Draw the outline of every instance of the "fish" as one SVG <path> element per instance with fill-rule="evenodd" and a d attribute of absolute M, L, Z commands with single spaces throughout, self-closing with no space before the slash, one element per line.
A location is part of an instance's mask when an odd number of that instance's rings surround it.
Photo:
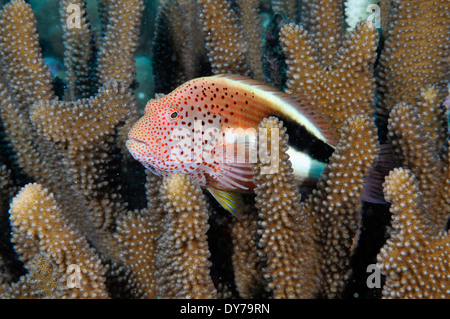
<path fill-rule="evenodd" d="M 296 184 L 307 187 L 315 185 L 336 147 L 338 141 L 335 133 L 326 118 L 307 94 L 289 95 L 260 82 L 243 76 L 224 74 L 193 79 L 183 84 L 167 95 L 149 101 L 145 107 L 144 114 L 132 127 L 125 145 L 133 157 L 156 175 L 163 176 L 173 173 L 187 174 L 196 184 L 209 191 L 222 207 L 237 217 L 243 204 L 242 194 L 254 192 L 253 173 L 251 164 L 259 154 L 256 150 L 256 130 L 263 119 L 270 116 L 277 116 L 286 128 L 289 136 L 289 148 L 287 152 L 291 161 Z"/>

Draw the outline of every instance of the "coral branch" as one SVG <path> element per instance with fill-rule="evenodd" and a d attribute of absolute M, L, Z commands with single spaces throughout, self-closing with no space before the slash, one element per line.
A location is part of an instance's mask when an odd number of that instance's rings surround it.
<path fill-rule="evenodd" d="M 68 86 L 65 92 L 65 100 L 75 100 L 79 98 L 85 98 L 89 97 L 97 92 L 97 86 L 92 84 L 97 82 L 94 65 L 95 59 L 95 48 L 93 44 L 93 33 L 87 16 L 85 0 L 72 1 L 74 0 L 60 0 L 59 3 L 61 19 L 61 24 L 64 31 L 64 42 L 65 52 L 64 63 L 66 70 L 66 75 Z M 80 26 L 69 26 L 68 21 L 71 13 L 69 5 L 78 6 L 80 13 Z"/>
<path fill-rule="evenodd" d="M 0 12 L 0 28 L 2 31 L 0 34 L 0 48 L 2 52 L 2 60 L 5 79 L 8 83 L 12 94 L 18 102 L 22 112 L 27 113 L 27 107 L 37 101 L 44 100 L 49 100 L 55 97 L 52 90 L 50 70 L 44 63 L 38 41 L 38 36 L 36 32 L 36 21 L 31 6 L 22 0 L 15 0 L 6 4 Z M 28 90 L 23 90 L 24 86 L 28 86 Z M 17 37 L 21 41 L 15 41 Z"/>
<path fill-rule="evenodd" d="M 370 23 L 360 22 L 343 43 L 338 56 L 333 59 L 329 66 L 322 63 L 320 57 L 320 48 L 316 47 L 310 35 L 299 25 L 289 24 L 283 27 L 280 32 L 280 37 L 283 49 L 287 57 L 287 93 L 306 93 L 314 99 L 333 124 L 337 132 L 344 125 L 349 114 L 371 114 L 374 103 L 375 81 L 373 75 L 373 65 L 376 56 L 375 51 L 377 43 L 376 29 Z"/>
<path fill-rule="evenodd" d="M 234 220 L 232 226 L 231 233 L 233 248 L 232 261 L 234 272 L 236 286 L 240 296 L 243 298 L 255 298 L 260 297 L 263 289 L 263 283 L 262 264 L 258 255 L 257 247 L 255 243 L 257 242 L 257 220 L 258 216 L 256 212 L 251 210 L 251 208 L 246 207 L 243 211 L 239 220 Z"/>
<path fill-rule="evenodd" d="M 157 247 L 157 271 L 156 275 L 158 287 L 158 295 L 163 298 L 215 298 L 217 293 L 209 273 L 210 263 L 208 259 L 210 255 L 206 235 L 209 226 L 208 221 L 209 214 L 204 196 L 199 187 L 193 184 L 186 175 L 176 174 L 165 178 L 161 190 L 162 198 L 165 204 L 166 217 L 160 222 L 164 229 Z"/>
<path fill-rule="evenodd" d="M 421 118 L 417 109 L 405 103 L 400 103 L 394 107 L 390 114 L 389 123 L 389 139 L 391 140 L 394 150 L 400 159 L 402 167 L 410 169 L 414 174 L 419 182 L 419 187 L 424 196 L 425 213 L 429 215 L 428 217 L 436 228 L 441 229 L 445 228 L 446 221 L 450 212 L 450 208 L 445 202 L 446 194 L 442 192 L 441 186 L 444 185 L 447 178 L 445 171 L 444 164 L 440 159 L 438 152 L 434 143 L 430 143 L 430 133 L 425 131 Z"/>
<path fill-rule="evenodd" d="M 38 184 L 27 184 L 14 199 L 11 205 L 10 215 L 13 232 L 12 240 L 18 253 L 30 272 L 23 280 L 30 285 L 31 290 L 27 296 L 19 296 L 13 288 L 9 293 L 11 297 L 90 298 L 104 298 L 108 296 L 105 285 L 105 271 L 94 249 L 89 247 L 88 243 L 84 237 L 70 226 L 65 219 L 52 194 Z M 74 282 L 75 286 L 70 285 L 74 270 L 80 272 L 75 274 Z"/>
<path fill-rule="evenodd" d="M 304 6 L 303 11 L 302 23 L 305 28 L 312 36 L 312 40 L 319 54 L 319 58 L 322 64 L 325 66 L 331 65 L 336 58 L 337 55 L 344 38 L 344 27 L 342 15 L 343 9 L 343 5 L 341 1 L 327 0 L 306 0 L 301 4 Z"/>
<path fill-rule="evenodd" d="M 350 263 L 351 247 L 360 222 L 361 212 L 361 196 L 363 189 L 364 179 L 376 162 L 378 155 L 378 145 L 375 126 L 368 116 L 359 115 L 350 118 L 347 125 L 341 130 L 341 139 L 336 150 L 330 159 L 330 163 L 326 167 L 317 185 L 317 189 L 313 190 L 312 194 L 302 206 L 306 214 L 312 216 L 312 223 L 320 249 L 320 270 L 324 278 L 322 285 L 322 294 L 329 298 L 340 296 L 350 270 Z"/>
<path fill-rule="evenodd" d="M 137 48 L 142 12 L 144 8 L 143 0 L 125 0 L 123 1 L 110 1 L 107 6 L 107 21 L 108 21 L 98 59 L 98 68 L 100 84 L 104 84 L 113 79 L 123 82 L 130 86 L 134 77 L 135 69 L 134 54 Z"/>
<path fill-rule="evenodd" d="M 248 45 L 248 55 L 247 59 L 250 66 L 252 78 L 262 81 L 263 79 L 263 72 L 261 62 L 262 40 L 262 32 L 258 9 L 258 1 L 254 0 L 238 0 L 239 16 L 242 27 L 243 35 Z"/>
<path fill-rule="evenodd" d="M 439 100 L 443 100 L 446 94 L 449 71 L 447 59 L 450 35 L 450 29 L 448 25 L 450 8 L 447 0 L 436 1 L 432 0 L 415 0 L 401 1 L 391 1 L 390 19 L 383 50 L 380 56 L 380 63 L 378 69 L 378 83 L 379 101 L 378 105 L 380 114 L 387 115 L 396 104 L 402 102 L 413 103 L 421 88 L 427 85 L 435 85 L 439 92 Z"/>
<path fill-rule="evenodd" d="M 317 254 L 312 227 L 308 218 L 299 211 L 300 203 L 300 197 L 293 179 L 292 165 L 286 152 L 288 148 L 286 130 L 278 119 L 272 117 L 262 121 L 258 128 L 258 139 L 267 138 L 272 146 L 270 150 L 271 154 L 279 154 L 279 161 L 270 165 L 278 168 L 269 173 L 262 173 L 263 164 L 259 162 L 253 165 L 256 199 L 256 204 L 259 214 L 258 226 L 261 239 L 258 244 L 261 248 L 260 257 L 266 264 L 262 271 L 267 282 L 266 289 L 272 291 L 275 298 L 313 298 L 317 293 L 318 289 L 317 284 L 318 273 Z M 266 130 L 268 135 L 262 135 L 261 130 Z"/>
<path fill-rule="evenodd" d="M 425 207 L 422 200 L 423 196 L 419 188 L 419 184 L 410 170 L 400 168 L 392 171 L 387 178 L 384 187 L 386 199 L 392 203 L 390 210 L 393 214 L 392 223 L 393 230 L 390 238 L 383 247 L 378 257 L 378 267 L 386 277 L 386 282 L 383 288 L 383 297 L 388 298 L 450 298 L 450 279 L 448 275 L 450 268 L 450 260 L 449 256 L 450 244 L 448 233 L 436 232 L 431 223 L 427 220 Z"/>
<path fill-rule="evenodd" d="M 203 30 L 206 37 L 206 45 L 208 52 L 208 56 L 210 60 L 213 74 L 230 73 L 245 75 L 250 75 L 251 70 L 247 60 L 248 49 L 241 29 L 235 14 L 232 10 L 229 3 L 224 0 L 213 1 L 209 0 L 199 0 L 201 11 L 200 18 L 203 24 Z"/>

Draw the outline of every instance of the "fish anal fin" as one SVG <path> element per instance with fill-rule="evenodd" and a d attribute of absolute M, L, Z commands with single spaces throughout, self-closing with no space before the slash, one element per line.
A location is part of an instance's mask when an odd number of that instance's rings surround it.
<path fill-rule="evenodd" d="M 233 191 L 225 190 L 209 187 L 207 189 L 217 201 L 218 201 L 220 205 L 234 216 L 240 220 L 240 216 L 239 212 L 243 206 L 244 202 L 241 194 Z"/>

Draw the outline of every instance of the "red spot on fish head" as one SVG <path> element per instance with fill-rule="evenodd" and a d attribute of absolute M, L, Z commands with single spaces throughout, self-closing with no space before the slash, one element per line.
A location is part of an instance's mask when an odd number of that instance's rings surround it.
<path fill-rule="evenodd" d="M 183 166 L 185 161 L 190 161 L 190 156 L 183 152 L 184 149 L 190 149 L 190 145 L 184 146 L 180 149 L 180 141 L 185 143 L 190 140 L 190 129 L 185 120 L 187 106 L 180 102 L 175 94 L 169 94 L 168 96 L 155 100 L 149 102 L 146 107 L 144 116 L 135 123 L 128 135 L 127 147 L 134 158 L 147 167 L 152 167 L 169 172 L 174 172 L 184 168 Z"/>

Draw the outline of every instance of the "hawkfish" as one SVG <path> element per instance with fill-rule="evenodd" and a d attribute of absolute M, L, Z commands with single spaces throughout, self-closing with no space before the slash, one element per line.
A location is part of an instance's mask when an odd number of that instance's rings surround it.
<path fill-rule="evenodd" d="M 243 203 L 240 193 L 252 193 L 255 188 L 251 163 L 255 161 L 256 137 L 256 130 L 263 119 L 270 116 L 277 116 L 286 128 L 289 136 L 289 148 L 287 152 L 291 161 L 295 180 L 299 186 L 311 187 L 317 182 L 337 144 L 337 138 L 326 119 L 307 95 L 289 95 L 249 78 L 233 75 L 216 75 L 193 79 L 183 84 L 167 95 L 149 101 L 145 107 L 144 114 L 129 131 L 126 146 L 133 157 L 156 175 L 165 176 L 172 173 L 182 173 L 188 175 L 195 183 L 208 190 L 224 209 L 236 216 Z"/>

